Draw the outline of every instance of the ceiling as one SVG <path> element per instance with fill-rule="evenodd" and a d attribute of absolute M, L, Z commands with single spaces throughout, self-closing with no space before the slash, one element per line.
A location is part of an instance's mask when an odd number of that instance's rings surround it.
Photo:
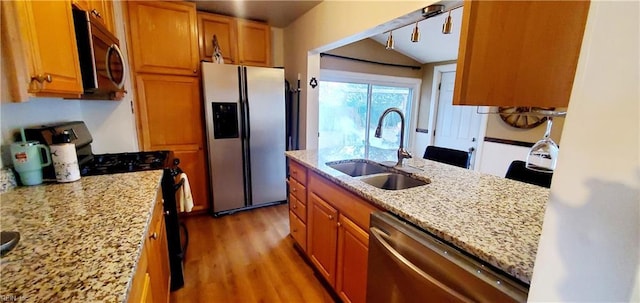
<path fill-rule="evenodd" d="M 394 43 L 394 50 L 421 63 L 437 62 L 457 59 L 458 53 L 458 45 L 460 37 L 460 25 L 462 17 L 462 8 L 452 10 L 453 28 L 452 33 L 446 35 L 441 33 L 442 26 L 447 16 L 447 12 L 419 22 L 420 41 L 415 43 L 409 40 L 415 24 L 413 23 L 393 31 Z M 247 19 L 263 21 L 274 27 L 284 28 L 321 2 L 314 0 L 283 1 L 269 0 L 226 0 L 222 1 L 194 0 L 198 10 L 233 16 Z M 384 46 L 388 36 L 388 32 L 370 37 Z"/>
<path fill-rule="evenodd" d="M 460 37 L 462 14 L 463 8 L 452 10 L 451 14 L 453 23 L 452 34 L 441 34 L 442 26 L 448 14 L 444 13 L 419 22 L 418 26 L 420 34 L 420 39 L 418 43 L 411 42 L 410 38 L 416 23 L 414 23 L 393 31 L 394 45 L 394 50 L 421 63 L 437 62 L 451 60 L 456 60 L 458 56 L 458 48 Z M 384 33 L 370 37 L 380 43 L 384 47 L 388 37 L 388 33 Z"/>
<path fill-rule="evenodd" d="M 287 26 L 299 17 L 321 2 L 308 0 L 288 1 L 260 0 L 239 1 L 237 0 L 215 1 L 195 0 L 197 10 L 238 17 L 253 20 L 263 21 L 274 27 L 283 28 Z"/>

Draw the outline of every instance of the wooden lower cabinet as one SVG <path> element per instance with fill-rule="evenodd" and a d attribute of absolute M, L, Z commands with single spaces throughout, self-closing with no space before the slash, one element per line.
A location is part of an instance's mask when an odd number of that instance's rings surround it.
<path fill-rule="evenodd" d="M 146 239 L 137 266 L 128 298 L 128 303 L 133 303 L 152 302 L 156 303 L 160 302 L 165 303 L 169 302 L 170 273 L 167 241 L 161 191 L 158 191 L 158 198 L 146 236 Z"/>
<path fill-rule="evenodd" d="M 308 231 L 307 243 L 308 249 L 307 254 L 315 267 L 326 280 L 334 289 L 343 302 L 365 302 L 366 298 L 368 247 L 368 232 L 370 214 L 378 208 L 325 178 L 310 171 L 308 175 L 307 195 L 308 199 L 307 209 Z"/>
<path fill-rule="evenodd" d="M 368 248 L 368 233 L 345 216 L 340 215 L 339 220 L 337 258 L 337 278 L 335 288 L 339 296 L 345 303 L 352 302 L 366 302 L 366 296 L 367 272 Z"/>
<path fill-rule="evenodd" d="M 308 253 L 311 261 L 316 267 L 322 276 L 328 281 L 330 285 L 335 286 L 336 259 L 337 237 L 337 221 L 338 213 L 336 209 L 313 193 L 311 193 L 308 200 L 309 204 Z"/>

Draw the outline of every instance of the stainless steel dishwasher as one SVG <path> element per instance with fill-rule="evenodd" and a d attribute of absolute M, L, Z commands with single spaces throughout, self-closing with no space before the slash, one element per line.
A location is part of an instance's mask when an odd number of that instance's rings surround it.
<path fill-rule="evenodd" d="M 493 270 L 425 232 L 385 212 L 375 212 L 371 217 L 368 264 L 367 303 L 417 302 L 523 302 L 527 300 L 528 289 L 510 277 Z"/>

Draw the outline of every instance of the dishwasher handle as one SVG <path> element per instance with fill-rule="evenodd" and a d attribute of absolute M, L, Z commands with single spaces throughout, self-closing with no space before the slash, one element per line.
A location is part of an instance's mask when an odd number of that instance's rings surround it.
<path fill-rule="evenodd" d="M 452 297 L 454 297 L 461 302 L 473 302 L 463 295 L 439 281 L 421 269 L 406 258 L 399 252 L 391 246 L 391 244 L 385 239 L 390 237 L 381 230 L 375 227 L 370 227 L 370 232 L 373 237 L 374 241 L 378 242 L 383 247 L 386 254 L 397 262 L 410 269 L 410 270 Z"/>

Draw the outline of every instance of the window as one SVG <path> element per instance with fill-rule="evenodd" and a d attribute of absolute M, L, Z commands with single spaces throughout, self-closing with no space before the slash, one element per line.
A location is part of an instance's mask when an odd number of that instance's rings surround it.
<path fill-rule="evenodd" d="M 383 112 L 388 108 L 393 107 L 399 108 L 405 116 L 405 147 L 409 147 L 409 136 L 412 123 L 411 118 L 413 113 L 415 83 L 418 79 L 412 79 L 414 83 L 401 83 L 371 79 L 359 79 L 355 77 L 343 77 L 344 73 L 333 72 L 322 81 L 319 87 L 319 119 L 318 126 L 319 130 L 318 147 L 354 157 L 369 157 L 377 159 L 393 161 L 397 160 L 396 151 L 399 146 L 400 138 L 401 118 L 394 112 L 386 116 L 382 124 L 382 135 L 380 139 L 374 136 L 378 121 Z M 370 74 L 365 78 L 371 78 Z"/>

